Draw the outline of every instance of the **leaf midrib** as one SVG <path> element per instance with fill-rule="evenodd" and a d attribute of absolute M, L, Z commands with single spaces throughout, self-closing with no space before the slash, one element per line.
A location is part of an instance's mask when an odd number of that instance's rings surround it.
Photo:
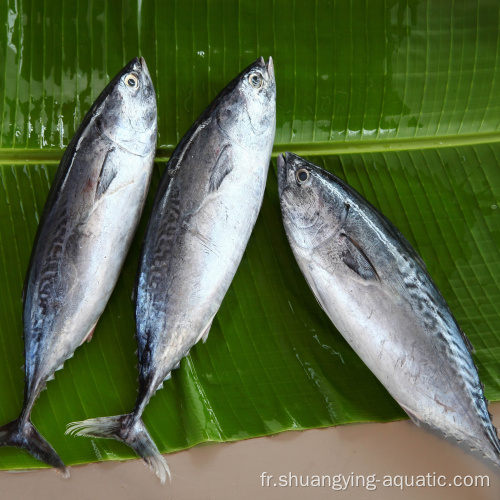
<path fill-rule="evenodd" d="M 372 153 L 383 153 L 391 151 L 403 151 L 432 149 L 495 143 L 500 142 L 500 132 L 486 132 L 488 133 L 465 134 L 399 139 L 357 140 L 322 142 L 274 144 L 272 156 L 275 157 L 279 154 L 290 151 L 301 156 L 315 156 Z M 0 164 L 14 165 L 19 164 L 25 165 L 34 164 L 57 164 L 61 160 L 64 150 L 58 149 L 5 149 L 0 149 Z M 167 162 L 175 147 L 174 145 L 157 148 L 156 157 L 156 162 Z"/>

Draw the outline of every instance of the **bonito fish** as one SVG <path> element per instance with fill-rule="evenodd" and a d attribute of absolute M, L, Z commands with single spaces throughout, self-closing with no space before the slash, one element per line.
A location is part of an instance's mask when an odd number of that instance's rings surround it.
<path fill-rule="evenodd" d="M 0 428 L 0 446 L 16 446 L 25 449 L 38 459 L 60 469 L 68 476 L 63 462 L 52 447 L 37 431 L 29 419 L 33 405 L 46 383 L 84 340 L 89 340 L 116 283 L 142 211 L 149 186 L 156 146 L 157 128 L 156 96 L 145 60 L 136 58 L 124 67 L 98 97 L 65 151 L 49 193 L 35 240 L 23 290 L 23 315 L 25 354 L 25 393 L 23 407 L 19 418 Z"/>
<path fill-rule="evenodd" d="M 229 84 L 203 113 L 180 142 L 167 166 L 160 183 L 144 240 L 136 287 L 136 314 L 139 368 L 139 392 L 134 410 L 126 415 L 91 419 L 69 425 L 68 431 L 80 435 L 117 439 L 132 447 L 156 473 L 163 483 L 169 473 L 167 465 L 140 418 L 152 396 L 197 341 L 207 337 L 213 319 L 233 278 L 242 257 L 262 203 L 275 132 L 275 82 L 272 59 L 266 64 L 262 58 L 248 67 Z"/>
<path fill-rule="evenodd" d="M 496 463 L 500 464 L 500 444 L 489 414 L 481 383 L 471 355 L 472 346 L 460 328 L 418 254 L 392 223 L 342 180 L 330 173 L 293 154 L 278 157 L 278 175 L 280 202 L 285 229 L 297 262 L 319 303 L 350 345 L 416 424 L 426 423 L 480 450 Z"/>

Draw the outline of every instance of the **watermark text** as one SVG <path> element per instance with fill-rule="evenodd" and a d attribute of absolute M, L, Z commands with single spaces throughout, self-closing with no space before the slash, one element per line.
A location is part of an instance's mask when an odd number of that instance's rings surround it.
<path fill-rule="evenodd" d="M 291 472 L 276 476 L 263 471 L 260 477 L 262 487 L 315 487 L 330 488 L 337 491 L 344 491 L 350 488 L 361 488 L 371 491 L 381 487 L 386 488 L 395 488 L 402 489 L 424 487 L 438 488 L 443 487 L 490 487 L 490 479 L 488 475 L 458 475 L 451 477 L 440 475 L 434 472 L 423 475 L 379 475 L 375 474 L 365 475 L 348 474 L 320 475 L 296 475 Z"/>

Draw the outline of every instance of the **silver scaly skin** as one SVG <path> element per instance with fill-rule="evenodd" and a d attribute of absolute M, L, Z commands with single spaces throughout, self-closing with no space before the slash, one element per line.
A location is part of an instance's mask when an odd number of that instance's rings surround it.
<path fill-rule="evenodd" d="M 470 353 L 472 346 L 458 325 L 443 297 L 430 276 L 421 258 L 393 224 L 373 207 L 357 192 L 336 176 L 291 153 L 278 157 L 278 182 L 283 221 L 289 241 L 299 266 L 318 301 L 345 339 L 416 424 L 425 423 L 480 450 L 496 464 L 500 464 L 500 443 L 491 421 L 479 376 Z"/>
<path fill-rule="evenodd" d="M 25 361 L 25 397 L 20 417 L 0 429 L 0 445 L 20 447 L 67 474 L 64 464 L 50 445 L 36 430 L 29 419 L 34 402 L 54 374 L 85 340 L 89 340 L 116 283 L 141 215 L 150 182 L 156 146 L 157 126 L 156 96 L 145 61 L 137 58 L 124 67 L 98 97 L 65 151 L 49 193 L 34 244 L 23 290 Z"/>
<path fill-rule="evenodd" d="M 152 396 L 197 341 L 206 339 L 213 319 L 229 287 L 242 257 L 262 203 L 275 132 L 276 91 L 272 58 L 267 64 L 260 58 L 238 75 L 216 98 L 187 133 L 174 151 L 159 185 L 144 241 L 136 286 L 136 316 L 139 364 L 139 392 L 134 410 L 131 414 L 112 417 L 91 419 L 73 424 L 69 431 L 82 435 L 119 439 L 132 447 L 164 482 L 169 471 L 165 460 L 148 434 L 140 416 Z"/>

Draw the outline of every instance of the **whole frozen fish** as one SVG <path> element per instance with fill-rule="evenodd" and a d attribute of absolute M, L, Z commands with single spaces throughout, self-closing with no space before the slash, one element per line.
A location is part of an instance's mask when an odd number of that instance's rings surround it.
<path fill-rule="evenodd" d="M 25 354 L 25 393 L 23 407 L 19 418 L 0 428 L 0 446 L 16 446 L 25 449 L 35 457 L 67 473 L 64 464 L 53 448 L 37 431 L 29 419 L 33 405 L 46 383 L 84 340 L 89 340 L 115 285 L 141 214 L 149 186 L 156 146 L 157 126 L 156 96 L 145 60 L 136 58 L 124 67 L 98 97 L 65 151 L 49 193 L 35 240 L 23 290 L 23 315 Z"/>
<path fill-rule="evenodd" d="M 392 223 L 372 206 L 357 192 L 336 176 L 295 155 L 288 153 L 278 158 L 278 176 L 280 200 L 285 229 L 297 262 L 318 301 L 337 328 L 355 351 L 415 423 L 426 423 L 480 450 L 496 463 L 500 464 L 500 444 L 489 414 L 481 383 L 470 353 L 472 346 L 460 328 L 418 254 Z"/>
<path fill-rule="evenodd" d="M 266 64 L 262 58 L 248 67 L 229 84 L 203 113 L 180 142 L 168 164 L 160 183 L 144 240 L 136 287 L 136 314 L 139 366 L 139 392 L 134 410 L 128 415 L 91 419 L 71 424 L 68 431 L 80 435 L 119 439 L 132 447 L 156 473 L 163 483 L 169 473 L 167 465 L 143 424 L 141 416 L 151 397 L 196 342 L 207 337 L 213 319 L 233 278 L 242 257 L 262 203 L 275 132 L 275 83 L 272 59 Z"/>

